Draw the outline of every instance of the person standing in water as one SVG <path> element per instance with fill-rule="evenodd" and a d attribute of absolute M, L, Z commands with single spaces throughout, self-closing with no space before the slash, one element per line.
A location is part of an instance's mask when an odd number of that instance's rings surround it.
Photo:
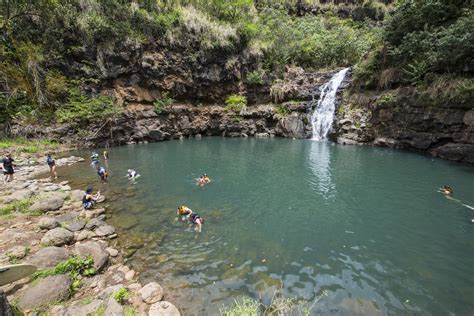
<path fill-rule="evenodd" d="M 91 164 L 94 165 L 98 165 L 99 163 L 99 154 L 97 152 L 93 152 L 90 158 L 91 158 Z"/>
<path fill-rule="evenodd" d="M 50 170 L 50 175 L 51 179 L 55 179 L 59 178 L 57 176 L 56 167 L 56 163 L 55 159 L 52 158 L 51 154 L 47 154 L 47 157 L 46 162 Z"/>
<path fill-rule="evenodd" d="M 4 175 L 4 183 L 10 182 L 13 181 L 14 177 L 13 175 L 14 173 L 14 166 L 16 166 L 14 162 L 14 159 L 12 158 L 10 153 L 7 153 L 5 158 L 3 158 L 1 162 Z"/>
<path fill-rule="evenodd" d="M 109 155 L 107 150 L 104 150 L 103 153 L 104 160 L 108 160 L 109 159 Z"/>
<path fill-rule="evenodd" d="M 204 219 L 196 213 L 192 213 L 191 215 L 190 213 L 189 219 L 192 224 L 196 225 L 196 226 L 195 230 L 199 232 L 203 231 L 202 230 L 202 226 L 204 223 Z"/>
<path fill-rule="evenodd" d="M 98 166 L 97 171 L 98 174 L 103 183 L 105 183 L 107 182 L 108 174 L 105 168 L 101 166 Z"/>

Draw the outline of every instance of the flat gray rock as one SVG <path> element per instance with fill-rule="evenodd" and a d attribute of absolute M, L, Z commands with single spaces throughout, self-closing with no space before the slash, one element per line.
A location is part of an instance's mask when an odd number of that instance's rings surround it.
<path fill-rule="evenodd" d="M 94 300 L 88 304 L 84 305 L 72 306 L 65 308 L 62 309 L 60 313 L 58 313 L 59 315 L 64 316 L 85 316 L 96 315 L 98 309 L 105 303 L 101 300 L 96 299 Z"/>
<path fill-rule="evenodd" d="M 44 308 L 53 303 L 69 298 L 70 294 L 71 280 L 67 275 L 56 275 L 45 278 L 39 282 L 39 283 L 32 287 L 27 289 L 20 298 L 17 305 L 21 310 L 27 310 L 39 308 Z"/>
<path fill-rule="evenodd" d="M 56 246 L 60 246 L 71 243 L 73 241 L 74 235 L 72 232 L 66 229 L 61 227 L 57 227 L 49 231 L 45 234 L 41 240 L 41 243 L 44 245 Z"/>
<path fill-rule="evenodd" d="M 44 269 L 48 268 L 53 267 L 60 262 L 68 259 L 69 255 L 68 251 L 64 248 L 51 246 L 53 247 L 47 247 L 40 250 L 31 257 L 27 262 L 38 267 L 38 269 Z"/>
<path fill-rule="evenodd" d="M 91 256 L 94 260 L 94 267 L 99 273 L 104 267 L 108 261 L 109 254 L 100 243 L 93 241 L 89 241 L 82 243 L 76 243 L 75 248 L 77 254 L 81 257 L 86 257 Z"/>

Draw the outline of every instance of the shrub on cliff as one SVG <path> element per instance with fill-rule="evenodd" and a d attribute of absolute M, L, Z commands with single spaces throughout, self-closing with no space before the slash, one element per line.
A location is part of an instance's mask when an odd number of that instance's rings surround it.
<path fill-rule="evenodd" d="M 224 109 L 227 111 L 232 111 L 237 113 L 244 109 L 245 108 L 247 104 L 247 100 L 245 96 L 242 96 L 234 94 L 229 96 L 225 102 L 226 106 Z"/>

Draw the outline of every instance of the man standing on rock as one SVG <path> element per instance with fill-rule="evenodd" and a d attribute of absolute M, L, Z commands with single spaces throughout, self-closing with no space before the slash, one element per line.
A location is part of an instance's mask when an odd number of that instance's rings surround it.
<path fill-rule="evenodd" d="M 12 167 L 16 166 L 14 163 L 14 159 L 11 158 L 11 154 L 7 152 L 6 157 L 7 158 L 3 158 L 1 163 L 4 175 L 4 183 L 10 182 L 13 181 L 14 168 Z"/>

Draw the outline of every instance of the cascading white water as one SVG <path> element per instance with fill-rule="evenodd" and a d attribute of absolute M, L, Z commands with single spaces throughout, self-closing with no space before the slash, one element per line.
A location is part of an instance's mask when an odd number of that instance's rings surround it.
<path fill-rule="evenodd" d="M 349 68 L 345 68 L 337 73 L 327 82 L 320 87 L 320 97 L 311 118 L 312 130 L 312 139 L 317 140 L 324 140 L 332 126 L 334 118 L 336 95 L 338 89 L 344 79 Z"/>

